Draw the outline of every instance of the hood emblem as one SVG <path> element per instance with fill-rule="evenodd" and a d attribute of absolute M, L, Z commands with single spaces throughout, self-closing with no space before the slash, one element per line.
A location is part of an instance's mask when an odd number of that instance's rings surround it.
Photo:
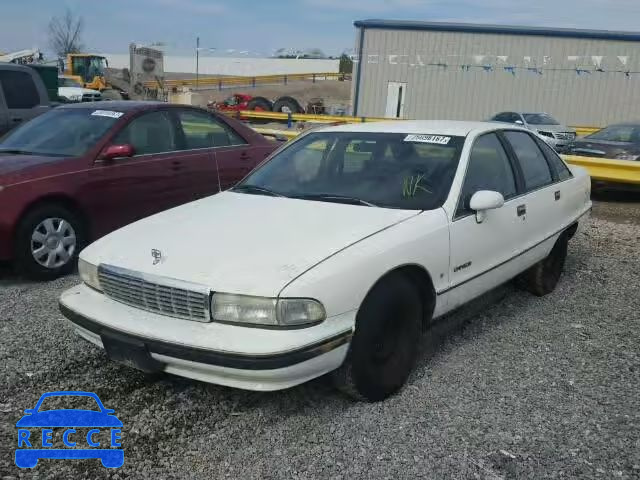
<path fill-rule="evenodd" d="M 153 265 L 155 265 L 161 262 L 162 258 L 162 253 L 161 251 L 156 249 L 152 249 L 151 251 L 151 255 L 153 258 Z"/>

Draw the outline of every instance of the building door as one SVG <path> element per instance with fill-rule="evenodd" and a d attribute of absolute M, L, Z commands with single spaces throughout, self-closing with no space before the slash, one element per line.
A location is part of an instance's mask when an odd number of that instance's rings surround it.
<path fill-rule="evenodd" d="M 404 118 L 404 107 L 406 95 L 407 83 L 393 82 L 388 82 L 388 89 L 386 111 L 385 116 L 388 118 Z"/>

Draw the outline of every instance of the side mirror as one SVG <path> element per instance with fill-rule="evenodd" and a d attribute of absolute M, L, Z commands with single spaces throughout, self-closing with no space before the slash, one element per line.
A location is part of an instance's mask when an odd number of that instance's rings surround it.
<path fill-rule="evenodd" d="M 518 125 L 524 125 L 523 121 L 521 120 L 516 120 L 514 123 Z"/>
<path fill-rule="evenodd" d="M 504 204 L 504 198 L 502 194 L 496 191 L 482 190 L 477 192 L 471 197 L 470 204 L 470 208 L 476 212 L 476 222 L 481 223 L 485 220 L 488 210 L 496 209 L 502 207 Z"/>
<path fill-rule="evenodd" d="M 133 146 L 129 144 L 122 144 L 118 145 L 110 145 L 105 148 L 101 153 L 98 158 L 101 160 L 112 160 L 120 158 L 132 157 L 135 153 Z"/>

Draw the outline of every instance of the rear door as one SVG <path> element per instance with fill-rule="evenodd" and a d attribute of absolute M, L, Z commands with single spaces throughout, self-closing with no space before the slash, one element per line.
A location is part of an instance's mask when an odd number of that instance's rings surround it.
<path fill-rule="evenodd" d="M 478 136 L 471 149 L 464 181 L 457 207 L 450 229 L 451 256 L 450 261 L 450 294 L 448 302 L 450 308 L 454 308 L 511 278 L 518 270 L 517 262 L 526 233 L 525 221 L 518 207 L 522 203 L 519 196 L 522 187 L 513 162 L 496 132 Z M 473 194 L 482 190 L 488 190 L 500 192 L 506 200 L 503 207 L 488 211 L 485 220 L 478 224 L 475 214 L 468 205 Z"/>
<path fill-rule="evenodd" d="M 525 213 L 527 230 L 524 248 L 533 248 L 558 231 L 561 227 L 565 218 L 562 207 L 563 199 L 563 185 L 552 170 L 540 144 L 531 133 L 521 131 L 505 131 L 504 135 L 517 161 L 523 177 L 525 193 L 521 198 L 520 207 Z"/>
<path fill-rule="evenodd" d="M 0 140 L 4 134 L 9 130 L 9 119 L 8 112 L 1 86 L 0 89 Z"/>
<path fill-rule="evenodd" d="M 0 68 L 0 87 L 2 90 L 7 109 L 6 111 L 9 129 L 16 127 L 41 113 L 39 108 L 40 104 L 40 96 L 32 75 L 37 75 L 35 73 L 7 68 Z"/>
<path fill-rule="evenodd" d="M 235 185 L 257 165 L 264 159 L 265 155 L 264 145 L 256 146 L 248 142 L 242 135 L 221 119 L 212 116 L 216 128 L 212 134 L 216 164 L 219 170 L 221 187 L 225 190 Z"/>
<path fill-rule="evenodd" d="M 165 111 L 153 111 L 136 116 L 112 137 L 110 144 L 131 144 L 135 150 L 135 156 L 109 161 L 96 160 L 93 168 L 90 172 L 90 179 L 83 194 L 86 198 L 85 203 L 89 206 L 92 216 L 98 222 L 96 229 L 98 236 L 127 224 L 179 204 L 182 199 L 179 193 L 179 184 L 176 180 L 177 167 L 176 152 L 178 148 L 178 134 L 170 115 Z"/>

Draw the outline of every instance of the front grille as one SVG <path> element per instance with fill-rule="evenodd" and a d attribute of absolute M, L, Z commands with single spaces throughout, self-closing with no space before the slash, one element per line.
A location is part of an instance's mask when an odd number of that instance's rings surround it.
<path fill-rule="evenodd" d="M 87 102 L 100 101 L 101 99 L 101 95 L 100 93 L 96 93 L 94 94 L 83 94 L 82 99 L 83 102 Z"/>
<path fill-rule="evenodd" d="M 577 135 L 573 132 L 556 132 L 555 134 L 557 139 L 566 140 L 574 140 L 576 136 Z"/>
<path fill-rule="evenodd" d="M 100 285 L 104 293 L 110 298 L 137 308 L 173 317 L 203 322 L 209 322 L 209 293 L 203 288 L 198 288 L 198 286 L 160 277 L 154 278 L 152 282 L 148 276 L 143 274 L 101 264 L 98 270 Z"/>

